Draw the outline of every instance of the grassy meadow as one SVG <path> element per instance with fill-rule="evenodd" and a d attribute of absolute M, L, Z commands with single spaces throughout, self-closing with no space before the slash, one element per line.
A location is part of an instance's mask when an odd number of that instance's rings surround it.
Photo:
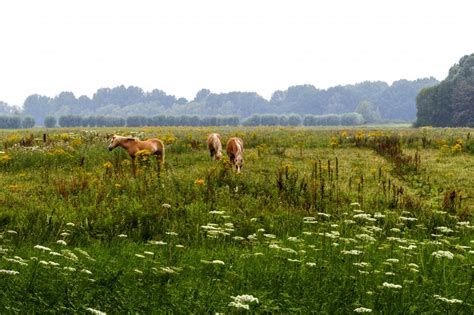
<path fill-rule="evenodd" d="M 393 128 L 361 129 L 262 127 L 221 127 L 211 128 L 163 127 L 159 128 L 68 129 L 0 131 L 0 291 L 0 314 L 53 313 L 85 314 L 242 313 L 292 313 L 347 314 L 369 312 L 380 314 L 472 314 L 474 307 L 474 134 L 472 129 Z M 157 137 L 166 142 L 166 163 L 159 171 L 155 158 L 144 154 L 137 158 L 137 175 L 132 177 L 128 154 L 121 148 L 108 152 L 108 136 L 112 133 L 135 136 L 141 139 Z M 228 160 L 212 161 L 204 141 L 209 132 L 219 132 L 225 140 L 234 135 L 243 138 L 245 145 L 244 165 L 241 174 L 235 174 Z"/>

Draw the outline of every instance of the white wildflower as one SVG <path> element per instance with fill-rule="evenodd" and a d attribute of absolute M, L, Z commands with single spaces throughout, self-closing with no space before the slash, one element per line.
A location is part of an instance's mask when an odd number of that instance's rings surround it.
<path fill-rule="evenodd" d="M 171 231 L 166 232 L 167 235 L 173 236 L 177 236 L 178 234 L 178 233 Z"/>
<path fill-rule="evenodd" d="M 148 251 L 144 251 L 144 253 L 145 255 L 154 256 L 154 252 Z"/>
<path fill-rule="evenodd" d="M 169 267 L 160 267 L 160 270 L 163 272 L 170 274 L 172 274 L 176 273 L 176 271 Z"/>
<path fill-rule="evenodd" d="M 353 310 L 353 311 L 357 313 L 368 313 L 372 312 L 372 309 L 367 308 L 363 307 L 360 307 Z"/>
<path fill-rule="evenodd" d="M 256 231 L 259 232 L 263 232 L 261 233 L 265 232 L 265 229 L 264 228 L 260 228 Z"/>
<path fill-rule="evenodd" d="M 125 234 L 119 234 L 118 237 L 121 238 L 126 238 L 129 237 Z"/>
<path fill-rule="evenodd" d="M 246 239 L 244 237 L 238 236 L 234 236 L 233 239 L 237 241 L 240 241 Z"/>
<path fill-rule="evenodd" d="M 68 250 L 63 250 L 61 251 L 63 255 L 66 259 L 68 259 L 74 261 L 78 261 L 78 258 L 72 251 Z"/>
<path fill-rule="evenodd" d="M 92 314 L 99 315 L 106 315 L 106 313 L 92 308 L 87 308 L 86 310 L 92 313 Z"/>
<path fill-rule="evenodd" d="M 213 259 L 212 264 L 225 265 L 224 261 L 220 260 L 214 260 Z"/>
<path fill-rule="evenodd" d="M 34 248 L 37 249 L 45 251 L 51 251 L 51 249 L 47 247 L 40 245 L 35 245 Z"/>
<path fill-rule="evenodd" d="M 303 241 L 301 240 L 296 237 L 288 237 L 288 241 L 294 242 L 298 242 Z"/>
<path fill-rule="evenodd" d="M 20 273 L 17 271 L 12 270 L 0 269 L 0 274 L 12 275 L 16 275 Z"/>
<path fill-rule="evenodd" d="M 10 234 L 16 235 L 19 233 L 17 231 L 11 230 L 7 230 L 7 233 Z"/>
<path fill-rule="evenodd" d="M 74 223 L 70 222 L 68 222 L 67 224 L 66 222 L 66 226 L 74 227 L 76 225 Z"/>
<path fill-rule="evenodd" d="M 93 273 L 91 271 L 86 269 L 83 269 L 79 272 L 91 275 Z"/>
<path fill-rule="evenodd" d="M 453 232 L 453 230 L 447 227 L 443 226 L 439 226 L 439 227 L 434 228 L 442 233 L 447 233 L 445 234 Z"/>
<path fill-rule="evenodd" d="M 144 273 L 140 270 L 136 268 L 133 270 L 133 271 L 139 274 L 143 274 Z"/>
<path fill-rule="evenodd" d="M 316 263 L 312 262 L 307 262 L 306 265 L 310 267 L 315 267 L 316 265 Z"/>
<path fill-rule="evenodd" d="M 231 306 L 237 308 L 242 308 L 246 310 L 249 310 L 250 308 L 251 307 L 247 304 L 245 304 L 238 302 L 233 301 L 229 303 L 228 306 Z"/>
<path fill-rule="evenodd" d="M 175 245 L 175 247 L 180 248 L 184 248 L 185 246 L 180 244 L 176 244 L 178 245 Z"/>
<path fill-rule="evenodd" d="M 57 243 L 61 245 L 65 246 L 68 244 L 63 240 L 59 240 L 55 243 Z"/>
<path fill-rule="evenodd" d="M 145 256 L 140 254 L 135 254 L 136 257 L 141 258 L 145 258 Z"/>
<path fill-rule="evenodd" d="M 237 301 L 245 303 L 252 303 L 254 302 L 259 303 L 259 302 L 258 298 L 253 297 L 255 296 L 244 294 L 246 295 L 231 296 L 232 299 L 234 299 L 234 301 Z"/>
<path fill-rule="evenodd" d="M 161 241 L 149 241 L 150 244 L 155 245 L 165 245 L 168 243 L 163 241 L 159 240 Z"/>
<path fill-rule="evenodd" d="M 356 202 L 352 202 L 351 204 L 350 202 L 350 206 L 356 206 L 360 207 L 360 203 Z"/>
<path fill-rule="evenodd" d="M 75 272 L 77 270 L 75 268 L 71 267 L 64 267 L 63 269 L 67 271 Z"/>
<path fill-rule="evenodd" d="M 408 245 L 410 246 L 405 246 L 399 245 L 399 248 L 405 250 L 412 250 L 417 248 L 417 246 L 413 244 Z"/>
<path fill-rule="evenodd" d="M 375 242 L 376 240 L 375 238 L 367 234 L 359 234 L 355 236 L 357 238 L 363 241 L 368 242 Z"/>
<path fill-rule="evenodd" d="M 331 216 L 331 215 L 326 213 L 318 212 L 317 215 L 323 217 L 330 218 Z"/>
<path fill-rule="evenodd" d="M 379 232 L 383 230 L 382 228 L 372 225 L 372 226 L 367 227 L 367 230 L 370 231 L 375 232 Z"/>
<path fill-rule="evenodd" d="M 387 282 L 385 282 L 381 285 L 386 288 L 397 289 L 401 289 L 402 287 L 401 285 L 389 283 Z"/>
<path fill-rule="evenodd" d="M 249 236 L 248 234 L 247 239 L 252 240 L 256 240 L 257 239 L 257 235 L 255 233 L 250 235 Z"/>
<path fill-rule="evenodd" d="M 27 266 L 28 264 L 21 259 L 8 258 L 4 257 L 4 261 L 5 260 L 8 262 L 18 264 L 22 266 Z"/>
<path fill-rule="evenodd" d="M 369 263 L 363 262 L 355 262 L 357 263 L 353 263 L 353 265 L 361 267 L 366 267 L 370 265 Z"/>
<path fill-rule="evenodd" d="M 462 304 L 463 302 L 462 300 L 456 299 L 450 299 L 443 297 L 439 295 L 433 295 L 434 298 L 450 304 Z"/>
<path fill-rule="evenodd" d="M 163 202 L 162 207 L 166 209 L 170 209 L 171 207 L 171 205 L 166 203 L 164 203 Z"/>
<path fill-rule="evenodd" d="M 355 249 L 353 250 L 344 250 L 340 252 L 343 254 L 348 255 L 352 255 L 357 256 L 363 253 L 363 252 L 359 250 L 355 250 Z"/>
<path fill-rule="evenodd" d="M 399 259 L 394 258 L 390 258 L 385 260 L 388 262 L 393 263 L 399 263 Z"/>
<path fill-rule="evenodd" d="M 286 248 L 282 247 L 281 249 L 280 247 L 280 250 L 291 254 L 297 254 L 297 251 L 293 250 L 295 249 L 290 248 Z"/>
<path fill-rule="evenodd" d="M 448 251 L 438 250 L 440 251 L 433 252 L 432 255 L 433 256 L 436 258 L 440 259 L 443 258 L 453 259 L 454 258 L 454 254 Z"/>
<path fill-rule="evenodd" d="M 409 217 L 400 216 L 399 219 L 403 221 L 407 221 L 411 222 L 419 220 L 417 218 Z"/>
<path fill-rule="evenodd" d="M 213 214 L 222 215 L 226 212 L 225 211 L 221 211 L 213 210 L 209 212 L 209 214 Z"/>

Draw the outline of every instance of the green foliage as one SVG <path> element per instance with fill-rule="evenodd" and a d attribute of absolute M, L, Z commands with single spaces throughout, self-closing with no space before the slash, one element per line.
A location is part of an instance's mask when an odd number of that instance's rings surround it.
<path fill-rule="evenodd" d="M 17 129 L 21 128 L 21 117 L 19 116 L 15 116 L 9 115 L 3 116 L 4 115 L 0 116 L 0 129 Z"/>
<path fill-rule="evenodd" d="M 82 117 L 79 115 L 65 115 L 59 117 L 58 122 L 61 127 L 77 127 L 82 126 Z"/>
<path fill-rule="evenodd" d="M 458 171 L 473 162 L 474 156 L 464 152 L 446 158 L 436 157 L 438 148 L 421 143 L 460 143 L 468 147 L 471 140 L 467 130 L 401 129 L 397 130 L 248 127 L 244 128 L 172 127 L 153 127 L 125 129 L 121 127 L 95 130 L 65 129 L 49 131 L 46 144 L 41 141 L 41 131 L 1 131 L 0 140 L 9 151 L 0 156 L 0 313 L 87 313 L 96 310 L 109 313 L 241 313 L 235 302 L 242 298 L 250 313 L 352 313 L 361 306 L 383 314 L 437 313 L 469 314 L 472 308 L 472 208 L 472 176 Z M 106 135 L 118 131 L 143 138 L 158 137 L 167 143 L 166 163 L 158 170 L 154 157 L 143 155 L 137 159 L 136 176 L 132 176 L 128 154 L 122 149 L 107 151 Z M 245 142 L 245 162 L 242 174 L 235 174 L 227 159 L 212 161 L 204 144 L 206 134 L 217 130 L 225 139 L 238 135 Z M 414 174 L 407 172 L 400 179 L 395 171 L 397 158 L 412 154 L 418 147 L 424 166 Z M 21 145 L 27 140 L 37 141 L 33 147 Z"/>
<path fill-rule="evenodd" d="M 45 116 L 44 123 L 45 127 L 49 128 L 53 128 L 56 127 L 57 121 L 56 117 L 52 116 L 47 116 L 46 118 Z"/>
<path fill-rule="evenodd" d="M 358 104 L 365 101 L 373 104 L 383 119 L 395 119 L 407 121 L 415 120 L 415 96 L 422 88 L 434 85 L 437 81 L 432 78 L 413 81 L 402 80 L 394 82 L 391 86 L 383 82 L 365 82 L 353 85 L 340 86 L 332 87 L 326 90 L 318 89 L 311 85 L 292 86 L 283 91 L 275 91 L 269 101 L 254 92 L 244 92 L 214 93 L 207 89 L 200 90 L 192 101 L 170 95 L 158 89 L 147 92 L 138 87 L 130 86 L 119 86 L 112 88 L 99 88 L 92 98 L 83 95 L 77 98 L 72 92 L 63 92 L 52 98 L 35 94 L 30 96 L 25 100 L 22 114 L 32 116 L 40 126 L 44 124 L 44 118 L 49 115 L 61 116 L 78 115 L 85 117 L 113 115 L 125 119 L 132 117 L 129 125 L 138 126 L 147 125 L 140 121 L 132 121 L 139 116 L 151 117 L 156 116 L 230 116 L 236 116 L 240 119 L 246 119 L 253 115 L 278 115 L 283 119 L 277 124 L 298 126 L 300 122 L 294 115 L 292 120 L 287 122 L 287 115 L 293 114 L 301 116 L 312 115 L 342 114 L 355 112 Z M 2 109 L 11 114 L 15 109 L 6 104 L 2 107 L 0 103 L 0 114 Z M 93 126 L 92 122 L 81 122 L 83 126 Z M 263 124 L 275 125 L 272 121 Z"/>
<path fill-rule="evenodd" d="M 363 118 L 366 123 L 375 123 L 380 121 L 381 119 L 380 115 L 377 110 L 373 105 L 366 101 L 360 102 L 356 109 L 355 112 L 361 114 Z"/>
<path fill-rule="evenodd" d="M 417 107 L 418 111 L 416 125 L 419 126 L 424 126 L 428 125 L 440 127 L 460 127 L 464 126 L 469 127 L 474 127 L 474 54 L 460 58 L 459 63 L 454 65 L 450 70 L 447 78 L 437 85 L 433 87 L 421 90 L 417 97 Z"/>
<path fill-rule="evenodd" d="M 35 123 L 35 121 L 33 117 L 31 116 L 26 116 L 25 118 L 24 116 L 21 122 L 21 127 L 25 129 L 31 128 L 34 127 Z"/>

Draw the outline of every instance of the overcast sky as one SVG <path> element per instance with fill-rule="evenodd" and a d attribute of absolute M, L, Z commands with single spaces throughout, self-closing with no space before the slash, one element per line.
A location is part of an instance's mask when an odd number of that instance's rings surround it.
<path fill-rule="evenodd" d="M 254 91 L 267 98 L 276 90 L 299 84 L 311 84 L 319 88 L 371 80 L 381 80 L 390 83 L 401 78 L 412 79 L 433 76 L 440 80 L 446 77 L 449 68 L 464 55 L 473 53 L 474 7 L 470 1 L 340 0 L 323 1 L 191 0 L 158 1 L 84 0 L 76 1 L 56 0 L 17 0 L 0 2 L 0 99 L 12 105 L 21 105 L 27 96 L 34 93 L 53 96 L 63 91 L 72 91 L 77 97 L 83 94 L 90 96 L 99 88 L 121 85 L 135 85 L 147 90 L 158 88 L 176 96 L 192 99 L 200 88 L 208 88 L 213 92 Z"/>

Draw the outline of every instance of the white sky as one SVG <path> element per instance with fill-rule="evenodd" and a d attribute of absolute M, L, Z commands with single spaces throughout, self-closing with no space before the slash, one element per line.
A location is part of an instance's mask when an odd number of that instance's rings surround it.
<path fill-rule="evenodd" d="M 135 85 L 147 90 L 158 88 L 168 93 L 192 99 L 200 88 L 209 88 L 212 92 L 255 91 L 268 99 L 275 90 L 299 84 L 311 84 L 319 88 L 371 80 L 381 80 L 390 83 L 401 78 L 410 79 L 433 76 L 440 80 L 445 78 L 449 68 L 464 55 L 473 53 L 474 5 L 473 1 L 357 0 L 306 1 L 302 0 L 281 1 L 245 0 L 232 1 L 220 0 L 127 1 L 117 0 L 17 0 L 0 2 L 0 99 L 12 105 L 21 105 L 27 96 L 34 93 L 53 96 L 63 91 L 73 91 L 77 97 L 83 94 L 90 96 L 99 88 L 121 85 Z"/>

